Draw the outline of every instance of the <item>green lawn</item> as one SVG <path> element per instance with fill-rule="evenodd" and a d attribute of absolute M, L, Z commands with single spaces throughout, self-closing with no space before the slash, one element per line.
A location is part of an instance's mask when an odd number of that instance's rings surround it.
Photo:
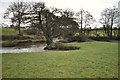
<path fill-rule="evenodd" d="M 0 80 L 2 77 L 2 54 L 0 54 Z"/>
<path fill-rule="evenodd" d="M 80 46 L 81 48 L 80 50 L 64 51 L 50 51 L 35 53 L 27 53 L 9 54 L 3 54 L 2 57 L 2 63 L 3 61 L 2 67 L 3 75 L 2 73 L 3 78 L 62 78 L 60 77 L 65 78 L 113 78 L 113 77 L 117 78 L 118 76 L 118 47 L 117 43 L 103 42 L 86 42 L 82 43 L 78 43 L 68 44 L 69 45 Z"/>
<path fill-rule="evenodd" d="M 2 30 L 2 35 L 17 35 L 18 33 L 18 31 L 13 28 L 0 28 L 1 32 Z"/>

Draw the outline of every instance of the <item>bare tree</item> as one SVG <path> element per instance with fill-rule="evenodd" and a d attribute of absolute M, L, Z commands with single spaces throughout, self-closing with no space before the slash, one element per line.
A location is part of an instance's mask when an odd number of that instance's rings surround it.
<path fill-rule="evenodd" d="M 8 18 L 12 20 L 11 21 L 17 28 L 19 32 L 19 35 L 21 35 L 21 29 L 20 31 L 21 24 L 25 22 L 26 18 L 26 15 L 25 17 L 27 10 L 28 12 L 28 7 L 27 3 L 23 2 L 13 2 L 12 4 L 11 2 L 11 6 L 10 4 L 6 11 L 4 15 L 4 18 Z"/>
<path fill-rule="evenodd" d="M 76 15 L 78 19 L 79 20 L 77 20 L 79 24 L 80 22 L 81 28 L 81 33 L 83 33 L 82 30 L 83 32 L 83 26 L 84 24 L 84 34 L 85 32 L 86 26 L 88 26 L 95 21 L 95 20 L 91 14 L 89 12 L 82 9 L 77 13 L 76 14 Z"/>
<path fill-rule="evenodd" d="M 31 16 L 30 22 L 31 20 L 33 25 L 33 23 L 36 24 L 37 24 L 38 31 L 42 30 L 44 37 L 45 35 L 47 45 L 50 45 L 53 41 L 53 35 L 52 35 L 55 28 L 56 30 L 56 28 L 58 24 L 58 16 L 55 15 L 55 10 L 51 10 L 48 8 L 44 6 L 46 5 L 42 2 L 38 2 L 40 3 L 35 3 L 33 4 L 30 12 Z"/>
<path fill-rule="evenodd" d="M 85 12 L 82 8 L 78 13 L 76 13 L 77 18 L 78 16 L 78 23 L 82 24 L 81 25 L 81 34 L 83 30 L 83 16 L 85 13 Z"/>
<path fill-rule="evenodd" d="M 113 26 L 115 22 L 118 17 L 118 8 L 114 7 L 112 8 L 108 8 L 104 9 L 102 13 L 101 12 L 101 17 L 99 21 L 100 21 L 100 24 L 101 22 L 104 26 L 104 29 L 107 29 L 107 34 L 110 39 L 112 36 L 112 32 Z"/>
<path fill-rule="evenodd" d="M 91 26 L 89 25 L 96 21 L 91 14 L 87 11 L 85 12 L 84 21 L 84 34 L 86 30 L 87 25 L 88 26 Z"/>

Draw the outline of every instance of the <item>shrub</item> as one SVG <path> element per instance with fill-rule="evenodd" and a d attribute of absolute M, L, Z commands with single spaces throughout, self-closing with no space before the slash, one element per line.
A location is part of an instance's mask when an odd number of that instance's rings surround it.
<path fill-rule="evenodd" d="M 16 46 L 27 46 L 32 45 L 32 40 L 30 39 L 26 40 L 17 40 L 13 41 L 18 43 L 17 44 Z"/>
<path fill-rule="evenodd" d="M 20 40 L 31 39 L 29 36 L 25 36 L 13 35 L 2 35 L 2 40 Z"/>
<path fill-rule="evenodd" d="M 75 42 L 76 41 L 75 37 L 72 36 L 66 39 L 68 40 L 66 41 L 71 42 Z"/>
<path fill-rule="evenodd" d="M 32 41 L 30 40 L 16 40 L 12 41 L 3 41 L 2 43 L 2 47 L 8 47 L 21 46 L 31 45 L 32 43 Z"/>
<path fill-rule="evenodd" d="M 84 42 L 88 41 L 88 37 L 84 35 L 80 35 L 78 36 L 74 36 L 74 37 L 77 42 Z"/>
<path fill-rule="evenodd" d="M 4 40 L 12 40 L 17 36 L 15 35 L 1 35 L 3 41 Z"/>
<path fill-rule="evenodd" d="M 29 35 L 36 35 L 37 31 L 36 29 L 27 29 L 23 31 L 25 32 L 25 33 Z"/>
<path fill-rule="evenodd" d="M 41 39 L 42 40 L 34 40 L 29 39 L 25 40 L 16 40 L 10 41 L 12 40 L 6 41 L 4 41 L 0 43 L 3 47 L 8 47 L 21 46 L 28 46 L 33 44 L 34 43 L 45 43 L 45 40 Z"/>
<path fill-rule="evenodd" d="M 17 45 L 17 42 L 11 41 L 3 41 L 2 43 L 2 47 L 13 47 Z"/>
<path fill-rule="evenodd" d="M 21 43 L 28 43 L 33 41 L 30 39 L 26 40 L 16 40 L 16 42 Z"/>
<path fill-rule="evenodd" d="M 92 39 L 98 41 L 105 41 L 116 40 L 120 40 L 120 38 L 118 37 L 110 37 L 112 38 L 106 37 L 102 37 L 98 36 L 100 37 L 89 37 Z"/>
<path fill-rule="evenodd" d="M 72 46 L 67 46 L 60 42 L 56 42 L 58 43 L 52 43 L 52 44 L 45 47 L 44 49 L 47 50 L 75 50 L 80 49 L 80 47 Z"/>
<path fill-rule="evenodd" d="M 46 40 L 44 39 L 39 39 L 31 41 L 35 44 L 40 43 L 46 43 Z"/>
<path fill-rule="evenodd" d="M 67 37 L 67 41 L 70 42 L 75 42 L 75 41 L 79 42 L 83 42 L 90 41 L 90 38 L 87 36 L 83 34 L 76 33 L 75 35 Z"/>
<path fill-rule="evenodd" d="M 34 35 L 34 39 L 44 39 L 46 38 L 42 35 L 38 35 L 40 36 L 37 35 Z"/>
<path fill-rule="evenodd" d="M 110 41 L 108 37 L 89 37 L 93 40 L 100 41 Z"/>

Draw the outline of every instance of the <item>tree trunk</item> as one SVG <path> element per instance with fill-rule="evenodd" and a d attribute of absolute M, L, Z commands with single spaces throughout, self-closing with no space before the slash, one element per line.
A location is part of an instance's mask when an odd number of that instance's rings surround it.
<path fill-rule="evenodd" d="M 110 26 L 108 22 L 109 22 L 109 17 L 106 24 L 107 30 L 107 34 L 109 41 L 110 39 Z"/>
<path fill-rule="evenodd" d="M 46 28 L 45 33 L 46 41 L 47 45 L 51 45 L 49 44 L 53 43 L 53 40 L 51 36 L 51 30 L 50 26 L 48 26 L 49 19 L 49 15 L 47 13 L 46 15 Z"/>
<path fill-rule="evenodd" d="M 21 32 L 19 27 L 18 30 L 20 36 L 21 34 Z"/>
<path fill-rule="evenodd" d="M 48 35 L 48 37 L 46 34 L 45 38 L 46 36 L 46 41 L 47 45 L 50 45 L 52 42 L 53 44 L 53 42 L 52 38 Z"/>
<path fill-rule="evenodd" d="M 83 12 L 81 10 L 81 34 L 83 30 L 82 28 L 82 24 L 83 16 Z"/>
<path fill-rule="evenodd" d="M 112 31 L 113 21 L 113 17 L 111 20 L 110 31 L 110 39 L 112 39 Z"/>
<path fill-rule="evenodd" d="M 109 41 L 110 39 L 110 27 L 111 26 L 107 25 L 107 34 Z"/>
<path fill-rule="evenodd" d="M 86 29 L 86 20 L 85 22 L 84 33 L 85 35 Z"/>
<path fill-rule="evenodd" d="M 47 13 L 46 14 L 45 19 L 46 17 L 46 23 L 45 24 L 47 25 L 43 25 L 42 22 L 43 22 L 42 17 L 42 9 L 40 13 L 39 11 L 39 18 L 38 16 L 39 20 L 39 25 L 38 30 L 40 30 L 40 28 L 43 32 L 44 37 L 45 35 L 47 45 L 50 45 L 53 41 L 51 36 L 51 32 L 49 27 L 48 24 L 48 17 L 49 17 Z"/>
<path fill-rule="evenodd" d="M 106 28 L 105 24 L 104 26 L 103 24 L 104 33 L 106 34 L 107 33 Z"/>
<path fill-rule="evenodd" d="M 46 23 L 46 31 L 43 33 L 45 33 L 46 41 L 47 45 L 51 45 L 49 44 L 53 43 L 53 40 L 51 36 L 51 32 L 49 28 L 50 26 L 49 27 L 47 21 Z"/>
<path fill-rule="evenodd" d="M 109 28 L 111 28 L 110 31 L 110 39 L 112 39 L 112 26 Z"/>
<path fill-rule="evenodd" d="M 18 28 L 18 35 L 22 36 L 21 35 L 20 24 L 20 20 L 19 19 Z"/>

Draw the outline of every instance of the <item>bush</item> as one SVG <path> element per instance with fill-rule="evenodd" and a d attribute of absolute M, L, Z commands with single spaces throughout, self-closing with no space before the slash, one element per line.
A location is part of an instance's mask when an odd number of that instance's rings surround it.
<path fill-rule="evenodd" d="M 89 37 L 93 40 L 100 41 L 110 41 L 108 37 Z"/>
<path fill-rule="evenodd" d="M 88 37 L 84 35 L 76 35 L 72 36 L 68 38 L 68 42 L 76 42 L 74 41 L 81 42 L 85 42 L 90 40 L 89 37 Z"/>
<path fill-rule="evenodd" d="M 109 42 L 111 40 L 120 40 L 120 38 L 118 37 L 111 37 L 113 38 L 106 37 L 102 37 L 98 36 L 100 37 L 89 37 L 93 40 L 100 41 L 108 41 Z"/>
<path fill-rule="evenodd" d="M 21 46 L 31 45 L 32 43 L 32 41 L 30 40 L 16 40 L 12 41 L 3 41 L 2 43 L 2 47 L 8 47 Z"/>
<path fill-rule="evenodd" d="M 80 49 L 80 47 L 72 46 L 67 46 L 60 42 L 56 42 L 58 43 L 53 43 L 50 45 L 45 47 L 44 49 L 47 50 L 75 50 Z"/>
<path fill-rule="evenodd" d="M 46 38 L 42 35 L 38 35 L 40 36 L 37 35 L 34 35 L 34 37 L 32 38 L 37 39 L 44 39 Z"/>
<path fill-rule="evenodd" d="M 2 35 L 2 40 L 21 40 L 32 39 L 28 36 L 25 36 L 13 35 Z"/>
<path fill-rule="evenodd" d="M 44 39 L 39 39 L 31 41 L 35 44 L 40 43 L 46 43 L 46 40 Z"/>
<path fill-rule="evenodd" d="M 18 43 L 17 44 L 16 46 L 27 46 L 32 45 L 32 40 L 30 39 L 26 40 L 18 40 L 14 41 Z"/>
<path fill-rule="evenodd" d="M 29 35 L 35 35 L 36 33 L 36 29 L 28 29 L 23 31 L 25 32 L 25 33 Z"/>
<path fill-rule="evenodd" d="M 27 40 L 17 40 L 14 42 L 21 43 L 29 43 L 33 41 L 29 39 Z"/>
<path fill-rule="evenodd" d="M 17 45 L 17 42 L 11 41 L 3 41 L 2 43 L 2 47 L 13 47 Z"/>
<path fill-rule="evenodd" d="M 77 35 L 79 36 L 74 36 L 75 40 L 75 41 L 80 42 L 85 42 L 89 40 L 87 36 L 83 35 Z"/>

